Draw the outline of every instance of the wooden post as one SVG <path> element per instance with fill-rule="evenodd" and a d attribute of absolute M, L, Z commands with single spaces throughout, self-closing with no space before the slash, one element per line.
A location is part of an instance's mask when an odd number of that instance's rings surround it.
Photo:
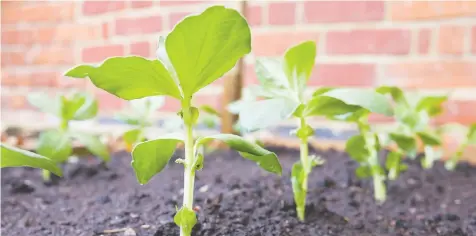
<path fill-rule="evenodd" d="M 243 58 L 238 61 L 235 69 L 233 74 L 229 77 L 225 78 L 224 85 L 224 90 L 223 94 L 224 102 L 222 103 L 221 124 L 221 133 L 237 133 L 233 130 L 233 126 L 238 119 L 237 115 L 232 114 L 226 109 L 227 105 L 234 101 L 239 100 L 241 96 L 241 93 L 243 85 L 243 65 L 244 63 Z M 246 18 L 246 0 L 240 1 L 240 11 L 242 15 Z"/>

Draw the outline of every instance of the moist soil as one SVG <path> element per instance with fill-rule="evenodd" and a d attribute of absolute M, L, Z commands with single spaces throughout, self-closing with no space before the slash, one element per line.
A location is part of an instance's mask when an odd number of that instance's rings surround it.
<path fill-rule="evenodd" d="M 270 148 L 277 153 L 283 166 L 283 175 L 279 177 L 262 171 L 255 163 L 241 158 L 234 151 L 217 151 L 206 156 L 203 170 L 197 173 L 196 179 L 195 206 L 199 223 L 194 227 L 193 235 L 202 236 L 228 235 L 245 236 L 275 235 L 284 236 L 315 236 L 420 235 L 471 236 L 476 234 L 476 168 L 461 163 L 455 172 L 447 172 L 441 163 L 436 163 L 431 170 L 422 170 L 417 161 L 406 160 L 410 168 L 398 180 L 388 183 L 388 199 L 380 206 L 373 201 L 372 179 L 357 179 L 353 173 L 358 164 L 348 158 L 347 154 L 334 150 L 324 151 L 312 150 L 326 160 L 325 165 L 314 169 L 310 177 L 306 222 L 297 221 L 289 174 L 292 163 L 299 159 L 299 151 L 281 148 Z M 6 236 L 47 235 L 59 236 L 126 235 L 146 236 L 179 235 L 178 230 L 173 221 L 176 206 L 180 206 L 182 199 L 183 167 L 171 161 L 167 168 L 145 185 L 139 185 L 130 166 L 131 156 L 126 153 L 117 153 L 106 167 L 93 158 L 82 158 L 78 163 L 64 165 L 65 177 L 48 186 L 42 183 L 39 171 L 29 168 L 12 168 L 2 169 L 1 190 L 1 233 Z"/>

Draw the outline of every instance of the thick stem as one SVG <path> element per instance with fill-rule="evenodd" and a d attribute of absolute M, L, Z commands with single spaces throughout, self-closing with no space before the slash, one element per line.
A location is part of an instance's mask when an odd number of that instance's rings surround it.
<path fill-rule="evenodd" d="M 373 176 L 374 192 L 374 198 L 378 201 L 376 202 L 383 203 L 386 199 L 386 187 L 384 182 L 384 178 L 380 175 L 375 175 Z"/>
<path fill-rule="evenodd" d="M 191 121 L 191 117 L 192 115 L 190 111 L 190 104 L 183 103 L 183 114 L 185 133 L 185 147 L 184 180 L 184 185 L 183 206 L 191 210 L 193 209 L 194 188 L 195 172 L 193 165 L 195 157 L 194 156 L 194 148 L 193 129 L 193 125 Z M 180 229 L 180 236 L 191 236 L 184 229 L 182 226 Z"/>
<path fill-rule="evenodd" d="M 304 174 L 304 176 L 301 183 L 301 186 L 304 192 L 304 199 L 302 199 L 303 205 L 299 206 L 298 204 L 297 206 L 297 210 L 298 218 L 302 221 L 304 221 L 305 217 L 305 211 L 306 201 L 308 182 L 308 175 L 311 171 L 311 165 L 309 160 L 308 145 L 308 137 L 300 137 L 301 140 L 300 145 L 300 158 L 301 164 L 303 168 Z M 299 128 L 303 129 L 307 126 L 306 122 L 304 118 L 300 118 L 300 124 Z"/>
<path fill-rule="evenodd" d="M 51 180 L 51 173 L 47 170 L 43 169 L 42 172 L 42 177 L 44 182 L 50 182 Z"/>
<path fill-rule="evenodd" d="M 375 137 L 373 133 L 367 132 L 369 133 L 363 134 L 365 135 L 366 143 L 368 149 L 370 153 L 370 155 L 367 162 L 368 162 L 372 170 L 372 175 L 374 187 L 374 198 L 375 198 L 377 202 L 382 203 L 386 200 L 386 187 L 384 181 L 384 176 L 382 172 L 381 174 L 379 170 L 380 164 L 378 158 L 378 154 L 376 149 L 375 148 L 376 143 L 375 142 Z"/>

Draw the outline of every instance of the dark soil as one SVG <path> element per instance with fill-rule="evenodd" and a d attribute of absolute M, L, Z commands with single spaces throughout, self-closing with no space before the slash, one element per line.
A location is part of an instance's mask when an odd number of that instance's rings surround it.
<path fill-rule="evenodd" d="M 447 172 L 439 162 L 432 170 L 422 170 L 416 161 L 409 161 L 409 169 L 396 181 L 388 183 L 388 200 L 381 206 L 374 204 L 371 179 L 359 180 L 352 174 L 357 165 L 343 153 L 332 150 L 318 153 L 328 162 L 322 167 L 314 169 L 310 179 L 306 223 L 301 223 L 297 220 L 292 195 L 289 173 L 292 163 L 298 159 L 298 152 L 293 150 L 275 149 L 278 153 L 284 169 L 283 176 L 279 177 L 264 172 L 253 163 L 241 158 L 234 152 L 221 151 L 207 155 L 203 171 L 197 173 L 195 201 L 199 222 L 194 229 L 194 235 L 206 236 L 225 235 L 255 236 L 266 235 L 312 236 L 331 235 L 341 236 L 394 235 L 443 235 L 447 236 L 476 235 L 476 168 L 461 164 L 455 172 Z M 178 229 L 172 221 L 176 206 L 180 206 L 182 199 L 182 166 L 171 162 L 168 168 L 145 186 L 138 185 L 130 164 L 130 155 L 121 152 L 114 157 L 108 168 L 102 166 L 94 159 L 82 159 L 79 164 L 66 164 L 64 178 L 59 180 L 57 184 L 46 186 L 42 183 L 39 171 L 27 168 L 2 169 L 1 232 L 3 236 L 43 235 L 51 236 L 135 235 L 124 232 L 124 228 L 132 228 L 138 236 L 178 235 Z"/>

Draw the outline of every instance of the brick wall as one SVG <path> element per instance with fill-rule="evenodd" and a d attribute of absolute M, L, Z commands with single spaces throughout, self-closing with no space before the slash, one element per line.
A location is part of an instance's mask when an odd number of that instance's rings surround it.
<path fill-rule="evenodd" d="M 318 46 L 317 61 L 310 82 L 311 86 L 349 86 L 370 87 L 382 85 L 398 85 L 410 90 L 425 93 L 451 92 L 451 101 L 446 104 L 446 111 L 439 121 L 458 121 L 466 123 L 476 120 L 476 1 L 438 1 L 263 1 L 250 1 L 247 10 L 247 17 L 252 29 L 254 54 L 245 59 L 245 84 L 257 83 L 253 68 L 254 56 L 281 56 L 287 47 L 305 40 L 315 40 Z M 213 3 L 236 7 L 240 6 L 238 1 L 94 1 L 66 1 L 8 2 L 2 1 L 1 32 L 2 85 L 1 94 L 2 115 L 31 110 L 24 97 L 28 92 L 43 90 L 53 93 L 74 88 L 91 90 L 99 97 L 103 115 L 109 115 L 123 106 L 124 102 L 112 96 L 93 88 L 86 80 L 69 79 L 61 76 L 65 70 L 78 63 L 97 63 L 110 56 L 137 55 L 154 58 L 158 36 L 170 30 L 177 21 L 187 14 L 201 11 Z M 210 87 L 200 92 L 196 98 L 197 103 L 210 103 L 216 107 L 220 107 L 223 80 L 218 80 Z M 176 110 L 179 103 L 169 99 L 164 110 L 172 112 Z M 383 120 L 376 115 L 375 120 Z"/>

